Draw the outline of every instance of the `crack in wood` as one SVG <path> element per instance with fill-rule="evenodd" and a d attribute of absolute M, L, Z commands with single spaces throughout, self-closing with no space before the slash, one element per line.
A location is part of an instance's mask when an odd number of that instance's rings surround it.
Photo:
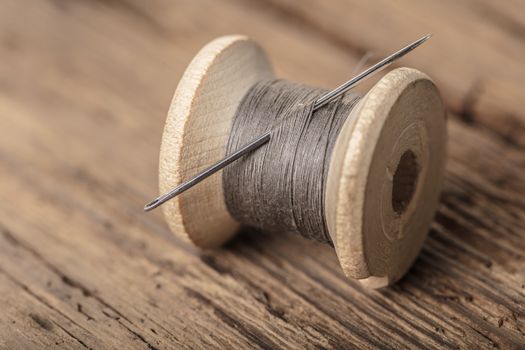
<path fill-rule="evenodd" d="M 87 349 L 92 350 L 94 349 L 90 347 L 86 344 L 86 343 L 66 329 L 66 328 L 59 324 L 56 325 L 69 336 L 76 341 L 82 346 Z"/>
<path fill-rule="evenodd" d="M 214 314 L 227 325 L 238 332 L 241 335 L 261 349 L 271 350 L 277 348 L 277 345 L 269 338 L 262 333 L 258 331 L 252 326 L 234 317 L 214 303 L 211 300 L 200 293 L 190 288 L 186 287 L 184 289 L 188 296 L 211 308 Z"/>
<path fill-rule="evenodd" d="M 53 328 L 54 327 L 52 322 L 38 315 L 39 314 L 30 313 L 29 315 L 32 320 L 36 323 L 43 329 L 47 331 L 51 331 Z"/>

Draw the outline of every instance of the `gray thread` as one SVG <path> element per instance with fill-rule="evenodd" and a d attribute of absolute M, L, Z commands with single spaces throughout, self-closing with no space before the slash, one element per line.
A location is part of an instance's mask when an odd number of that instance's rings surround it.
<path fill-rule="evenodd" d="M 323 242 L 332 243 L 326 226 L 324 211 L 324 199 L 327 174 L 332 151 L 338 134 L 345 120 L 360 97 L 356 94 L 348 94 L 315 111 L 313 109 L 314 101 L 326 91 L 321 89 L 309 87 L 281 80 L 260 81 L 250 89 L 241 101 L 234 118 L 227 146 L 226 155 L 234 151 L 258 134 L 272 130 L 271 139 L 268 144 L 232 164 L 223 170 L 223 182 L 226 204 L 229 212 L 240 223 L 269 231 L 290 232 Z"/>

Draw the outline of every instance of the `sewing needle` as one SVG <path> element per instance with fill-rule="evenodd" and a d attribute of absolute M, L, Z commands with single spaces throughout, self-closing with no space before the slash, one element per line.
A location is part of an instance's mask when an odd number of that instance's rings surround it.
<path fill-rule="evenodd" d="M 168 192 L 160 196 L 144 206 L 144 211 L 149 211 L 154 209 L 194 186 L 203 180 L 227 166 L 236 160 L 267 143 L 271 137 L 271 131 L 268 131 L 245 145 L 216 163 L 207 168 L 195 176 L 179 185 Z M 315 103 L 313 109 L 314 111 L 324 106 L 340 96 L 358 84 L 391 64 L 429 39 L 432 35 L 428 34 L 387 57 L 346 82 L 333 90 L 328 92 L 320 97 Z"/>

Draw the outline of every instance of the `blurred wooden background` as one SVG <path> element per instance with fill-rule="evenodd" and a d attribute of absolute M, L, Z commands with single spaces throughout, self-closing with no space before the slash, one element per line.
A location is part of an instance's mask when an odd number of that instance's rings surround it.
<path fill-rule="evenodd" d="M 113 349 L 228 348 L 525 348 L 525 332 L 525 11 L 524 1 L 388 1 L 196 0 L 132 1 L 2 0 L 0 8 L 0 345 L 4 349 L 48 348 Z M 394 287 L 381 291 L 366 290 L 343 276 L 332 249 L 294 237 L 246 232 L 220 251 L 200 253 L 171 235 L 159 211 L 145 215 L 141 208 L 157 191 L 158 152 L 165 115 L 178 80 L 194 54 L 206 43 L 220 35 L 238 33 L 254 37 L 267 50 L 280 77 L 330 88 L 347 79 L 362 55 L 372 50 L 375 60 L 430 31 L 435 37 L 397 64 L 423 70 L 437 82 L 449 109 L 449 160 L 441 206 L 419 259 L 406 277 Z"/>

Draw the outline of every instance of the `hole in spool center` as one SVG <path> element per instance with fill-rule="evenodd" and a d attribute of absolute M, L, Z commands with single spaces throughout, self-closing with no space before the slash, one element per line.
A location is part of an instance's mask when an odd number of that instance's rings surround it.
<path fill-rule="evenodd" d="M 414 194 L 416 188 L 419 171 L 419 166 L 417 162 L 416 156 L 411 150 L 407 150 L 403 154 L 400 159 L 393 177 L 392 200 L 392 207 L 396 214 L 401 215 L 407 208 Z"/>

